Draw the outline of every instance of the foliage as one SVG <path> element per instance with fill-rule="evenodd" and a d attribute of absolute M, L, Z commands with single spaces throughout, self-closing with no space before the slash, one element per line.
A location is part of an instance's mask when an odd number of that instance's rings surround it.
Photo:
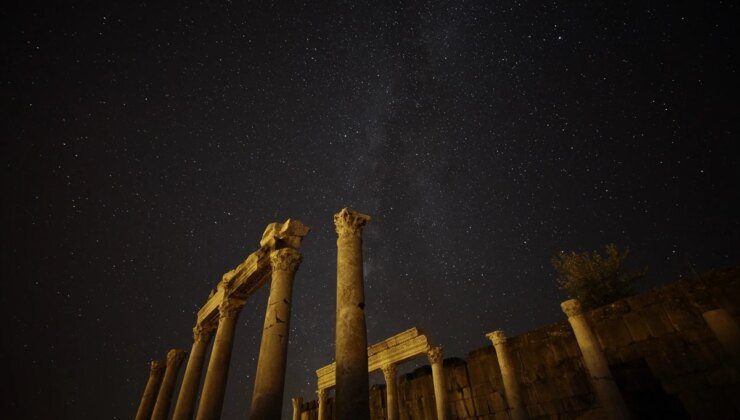
<path fill-rule="evenodd" d="M 635 293 L 635 282 L 646 275 L 646 269 L 635 272 L 627 272 L 624 268 L 624 262 L 630 252 L 628 248 L 620 253 L 615 244 L 607 244 L 605 248 L 605 255 L 603 256 L 597 251 L 580 253 L 572 252 L 568 253 L 560 252 L 551 258 L 551 262 L 557 273 L 557 281 L 561 289 L 568 291 L 571 297 L 579 299 L 585 308 L 594 308 L 608 304 Z"/>

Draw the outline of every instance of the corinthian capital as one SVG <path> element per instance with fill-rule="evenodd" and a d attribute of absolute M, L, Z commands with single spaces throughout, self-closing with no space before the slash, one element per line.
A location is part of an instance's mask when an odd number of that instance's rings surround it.
<path fill-rule="evenodd" d="M 570 318 L 571 317 L 577 316 L 582 314 L 582 309 L 580 301 L 577 299 L 571 299 L 561 303 L 561 308 L 566 315 Z"/>
<path fill-rule="evenodd" d="M 163 370 L 164 366 L 162 362 L 158 360 L 152 360 L 150 363 L 150 375 L 153 375 L 158 374 Z"/>
<path fill-rule="evenodd" d="M 396 376 L 397 374 L 397 365 L 393 363 L 391 363 L 381 367 L 384 376 L 386 379 L 388 382 L 388 378 L 392 378 Z"/>
<path fill-rule="evenodd" d="M 344 208 L 338 213 L 334 215 L 334 220 L 336 232 L 340 237 L 347 236 L 358 236 L 362 233 L 362 228 L 371 220 L 370 216 L 356 212 L 348 208 Z"/>
<path fill-rule="evenodd" d="M 270 252 L 270 263 L 273 271 L 284 271 L 295 272 L 302 261 L 302 257 L 300 253 L 294 249 L 290 248 L 284 248 Z"/>
<path fill-rule="evenodd" d="M 497 346 L 506 342 L 507 339 L 505 334 L 502 330 L 498 330 L 487 334 L 487 336 L 492 342 L 494 346 Z"/>
<path fill-rule="evenodd" d="M 193 329 L 193 337 L 195 342 L 207 342 L 212 334 L 216 327 L 215 323 L 210 322 L 206 324 L 197 324 Z"/>
<path fill-rule="evenodd" d="M 237 316 L 244 305 L 246 301 L 232 298 L 225 298 L 219 306 L 219 319 L 228 318 L 233 318 Z"/>
<path fill-rule="evenodd" d="M 167 368 L 175 367 L 179 366 L 182 362 L 186 354 L 184 350 L 178 349 L 171 349 L 167 354 Z"/>
<path fill-rule="evenodd" d="M 443 361 L 443 353 L 442 348 L 441 346 L 437 346 L 435 347 L 431 347 L 427 352 L 428 358 L 431 364 L 435 364 L 439 363 Z"/>

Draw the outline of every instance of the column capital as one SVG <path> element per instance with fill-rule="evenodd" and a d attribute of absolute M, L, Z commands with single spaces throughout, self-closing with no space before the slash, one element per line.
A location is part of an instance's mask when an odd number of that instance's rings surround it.
<path fill-rule="evenodd" d="M 394 377 L 397 375 L 397 365 L 394 363 L 390 363 L 381 367 L 381 369 L 383 373 L 385 378 Z"/>
<path fill-rule="evenodd" d="M 427 355 L 429 360 L 431 364 L 435 364 L 439 363 L 443 361 L 443 354 L 442 347 L 440 346 L 435 346 L 437 347 L 432 347 L 427 351 Z"/>
<path fill-rule="evenodd" d="M 502 330 L 497 330 L 486 335 L 492 342 L 494 346 L 497 346 L 506 343 L 507 339 L 506 335 L 505 334 Z"/>
<path fill-rule="evenodd" d="M 245 300 L 230 298 L 225 298 L 219 306 L 219 319 L 228 318 L 233 318 L 237 316 L 243 307 L 246 302 Z"/>
<path fill-rule="evenodd" d="M 216 330 L 217 324 L 214 322 L 210 322 L 206 324 L 198 323 L 193 329 L 193 337 L 195 342 L 208 342 L 212 333 Z"/>
<path fill-rule="evenodd" d="M 290 248 L 283 248 L 270 252 L 270 263 L 272 271 L 282 271 L 295 272 L 298 268 L 302 260 L 302 256 L 297 250 Z"/>
<path fill-rule="evenodd" d="M 582 314 L 582 307 L 580 301 L 577 299 L 571 299 L 561 303 L 561 308 L 568 318 L 580 315 Z"/>
<path fill-rule="evenodd" d="M 151 360 L 150 363 L 150 375 L 155 375 L 160 373 L 164 368 L 164 364 L 159 360 Z"/>
<path fill-rule="evenodd" d="M 327 398 L 327 389 L 325 388 L 321 388 L 316 391 L 317 393 L 318 399 L 319 401 L 323 401 L 325 402 Z"/>
<path fill-rule="evenodd" d="M 303 398 L 299 396 L 300 397 L 293 397 L 291 398 L 294 409 L 295 410 L 300 411 L 303 403 Z"/>
<path fill-rule="evenodd" d="M 370 216 L 357 212 L 348 208 L 343 208 L 340 212 L 334 215 L 334 219 L 335 229 L 339 237 L 356 236 L 360 236 L 363 228 L 371 220 Z"/>
<path fill-rule="evenodd" d="M 174 367 L 180 365 L 184 359 L 186 352 L 180 349 L 171 349 L 167 354 L 167 359 L 166 363 L 168 368 Z"/>

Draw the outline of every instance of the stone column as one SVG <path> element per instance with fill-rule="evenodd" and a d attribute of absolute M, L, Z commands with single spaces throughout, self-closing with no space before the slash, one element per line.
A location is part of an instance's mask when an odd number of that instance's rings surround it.
<path fill-rule="evenodd" d="M 139 406 L 136 415 L 135 420 L 149 420 L 151 416 L 162 379 L 162 375 L 164 371 L 161 361 L 153 360 L 150 363 L 150 368 L 149 377 Z"/>
<path fill-rule="evenodd" d="M 740 367 L 740 329 L 736 322 L 726 309 L 721 308 L 707 311 L 702 314 L 702 315 L 707 324 L 727 353 L 732 359 L 736 366 Z"/>
<path fill-rule="evenodd" d="M 398 420 L 399 416 L 398 410 L 397 393 L 397 366 L 394 364 L 389 364 L 382 367 L 382 370 L 386 385 L 386 392 L 387 420 Z"/>
<path fill-rule="evenodd" d="M 236 323 L 240 311 L 244 305 L 244 300 L 229 298 L 225 298 L 219 307 L 219 321 L 210 358 L 196 417 L 197 420 L 216 420 L 220 419 L 228 373 Z"/>
<path fill-rule="evenodd" d="M 279 420 L 281 416 L 290 325 L 292 290 L 294 275 L 301 261 L 301 254 L 293 248 L 284 248 L 270 252 L 270 261 L 272 272 L 272 277 L 263 330 L 250 412 L 250 418 L 259 419 Z"/>
<path fill-rule="evenodd" d="M 575 298 L 561 303 L 561 308 L 567 316 L 582 354 L 584 363 L 588 371 L 597 399 L 609 419 L 629 419 L 630 416 L 621 394 L 611 374 L 606 358 L 594 333 L 583 315 L 580 302 Z"/>
<path fill-rule="evenodd" d="M 300 420 L 302 410 L 303 398 L 301 397 L 293 397 L 292 399 L 293 411 L 293 415 L 292 419 L 295 420 Z"/>
<path fill-rule="evenodd" d="M 528 417 L 526 412 L 523 408 L 520 386 L 518 380 L 515 367 L 512 358 L 510 354 L 506 336 L 503 331 L 499 330 L 486 335 L 492 341 L 496 354 L 502 377 L 507 404 L 510 412 L 510 416 L 512 420 L 526 420 Z"/>
<path fill-rule="evenodd" d="M 437 415 L 437 420 L 447 420 L 447 394 L 445 374 L 443 364 L 443 356 L 442 347 L 438 346 L 436 347 L 432 347 L 428 352 L 428 358 L 431 365 Z"/>
<path fill-rule="evenodd" d="M 318 420 L 330 420 L 327 415 L 327 389 L 320 389 L 317 391 L 318 399 Z"/>
<path fill-rule="evenodd" d="M 370 220 L 369 216 L 345 208 L 333 216 L 337 235 L 337 246 L 336 352 L 335 415 L 337 419 L 369 420 L 370 416 L 369 405 L 369 384 L 367 352 L 367 335 L 364 309 L 365 304 L 363 278 L 362 229 Z"/>
<path fill-rule="evenodd" d="M 184 375 L 179 395 L 173 415 L 173 420 L 191 420 L 193 416 L 197 397 L 197 393 L 202 373 L 206 350 L 213 332 L 215 328 L 215 324 L 202 325 L 198 323 L 193 329 L 193 336 L 194 340 Z"/>
<path fill-rule="evenodd" d="M 185 351 L 178 349 L 171 349 L 167 355 L 166 368 L 163 379 L 152 415 L 151 420 L 166 420 L 169 414 L 171 398 L 177 379 L 179 369 L 185 356 Z"/>

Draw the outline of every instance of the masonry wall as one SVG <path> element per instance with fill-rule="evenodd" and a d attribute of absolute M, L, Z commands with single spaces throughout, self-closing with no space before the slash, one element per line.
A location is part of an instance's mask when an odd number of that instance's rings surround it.
<path fill-rule="evenodd" d="M 740 417 L 740 368 L 734 365 L 702 318 L 702 312 L 719 307 L 726 309 L 740 324 L 740 267 L 709 272 L 696 279 L 679 281 L 649 292 L 628 298 L 585 314 L 596 334 L 627 404 L 636 418 L 672 418 L 731 419 Z M 603 418 L 595 400 L 575 337 L 563 314 L 564 320 L 509 339 L 509 344 L 521 387 L 525 408 L 531 419 Z M 493 346 L 488 346 L 470 352 L 466 360 L 455 358 L 445 359 L 445 367 L 450 417 L 454 419 L 509 419 L 500 371 Z M 436 419 L 430 366 L 424 366 L 399 377 L 399 412 L 402 420 Z M 374 420 L 385 419 L 385 388 L 377 385 L 371 389 L 371 415 Z M 316 401 L 304 404 L 302 419 L 316 419 Z"/>

